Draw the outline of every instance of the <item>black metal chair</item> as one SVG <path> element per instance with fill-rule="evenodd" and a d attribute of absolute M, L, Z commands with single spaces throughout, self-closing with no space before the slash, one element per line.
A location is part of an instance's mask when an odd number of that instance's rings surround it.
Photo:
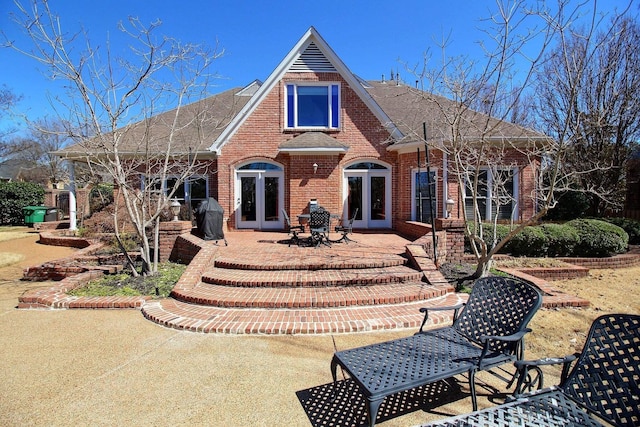
<path fill-rule="evenodd" d="M 358 243 L 347 236 L 352 233 L 353 223 L 358 213 L 359 208 L 355 208 L 352 216 L 349 220 L 346 225 L 340 224 L 335 227 L 335 231 L 343 234 L 340 238 L 334 241 L 330 241 L 333 243 L 337 243 L 343 241 L 346 243 L 351 242 Z"/>
<path fill-rule="evenodd" d="M 466 304 L 435 309 L 421 309 L 425 317 L 419 332 L 412 336 L 348 350 L 336 352 L 330 362 L 334 385 L 337 380 L 338 365 L 357 383 L 368 403 L 369 425 L 374 427 L 378 410 L 383 400 L 390 395 L 465 373 L 469 375 L 469 381 L 474 411 L 477 407 L 475 385 L 475 375 L 477 371 L 488 370 L 506 363 L 522 359 L 524 335 L 531 330 L 525 327 L 541 305 L 542 297 L 536 287 L 522 281 L 503 277 L 487 277 L 476 281 Z M 452 326 L 426 331 L 422 330 L 431 310 L 454 310 L 454 320 Z M 514 382 L 513 377 L 507 381 Z"/>
<path fill-rule="evenodd" d="M 287 227 L 287 232 L 292 235 L 289 241 L 289 247 L 293 243 L 299 246 L 300 241 L 298 233 L 304 233 L 305 230 L 304 225 L 300 224 L 301 225 L 292 225 L 290 218 L 284 209 L 282 209 L 283 216 L 284 216 Z"/>
<path fill-rule="evenodd" d="M 315 246 L 316 248 L 323 244 L 329 246 L 331 246 L 328 236 L 330 228 L 330 212 L 319 206 L 318 208 L 310 212 L 309 227 L 311 234 L 311 241 Z"/>
<path fill-rule="evenodd" d="M 519 380 L 513 400 L 492 408 L 428 424 L 424 426 L 498 426 L 516 425 L 537 426 L 602 426 L 597 417 L 615 426 L 640 426 L 640 315 L 611 314 L 598 317 L 591 326 L 585 345 L 581 353 L 563 358 L 547 358 L 534 361 L 524 361 L 516 362 L 519 372 Z M 542 372 L 539 366 L 563 363 L 562 375 L 560 385 L 521 395 L 522 390 L 542 385 Z"/>

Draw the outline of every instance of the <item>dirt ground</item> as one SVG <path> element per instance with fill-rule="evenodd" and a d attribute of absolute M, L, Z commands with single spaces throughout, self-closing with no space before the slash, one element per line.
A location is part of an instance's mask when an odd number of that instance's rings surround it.
<path fill-rule="evenodd" d="M 373 333 L 314 336 L 227 336 L 191 333 L 167 329 L 145 320 L 137 310 L 16 310 L 18 297 L 27 289 L 49 285 L 21 281 L 22 268 L 73 254 L 73 249 L 39 245 L 36 234 L 26 229 L 6 241 L 0 240 L 0 256 L 11 253 L 23 255 L 17 263 L 0 268 L 0 358 L 3 368 L 0 373 L 0 426 L 42 425 L 61 426 L 71 425 L 210 426 L 280 426 L 351 425 L 358 414 L 345 418 L 345 411 L 356 412 L 353 400 L 345 409 L 318 399 L 315 415 L 309 408 L 309 396 L 319 396 L 331 379 L 329 364 L 333 351 L 409 335 L 413 330 Z M 539 310 L 530 325 L 533 331 L 527 341 L 526 358 L 565 355 L 581 349 L 590 322 L 600 314 L 617 312 L 640 313 L 640 300 L 636 293 L 640 287 L 640 266 L 621 270 L 593 270 L 587 278 L 553 283 L 556 287 L 591 301 L 590 308 Z M 423 406 L 378 422 L 380 426 L 409 426 L 470 410 L 470 398 L 459 394 L 453 401 L 430 409 Z M 505 392 L 504 385 L 480 373 L 480 408 L 500 403 L 489 396 L 496 390 Z M 555 383 L 558 370 L 551 370 L 546 384 Z"/>

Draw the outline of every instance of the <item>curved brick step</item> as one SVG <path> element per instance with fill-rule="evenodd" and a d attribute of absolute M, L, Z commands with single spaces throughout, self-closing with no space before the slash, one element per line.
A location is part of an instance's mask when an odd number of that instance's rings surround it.
<path fill-rule="evenodd" d="M 420 281 L 423 273 L 404 266 L 395 266 L 384 268 L 323 270 L 272 270 L 257 272 L 253 270 L 244 270 L 216 268 L 208 271 L 202 277 L 203 282 L 217 285 L 237 287 L 272 287 L 277 288 L 300 287 L 317 287 L 363 285 Z"/>
<path fill-rule="evenodd" d="M 222 257 L 215 260 L 215 267 L 222 268 L 240 270 L 332 270 L 366 268 L 378 268 L 393 267 L 407 264 L 407 259 L 401 255 L 389 254 L 375 255 L 368 257 L 357 256 L 351 257 L 340 256 L 333 258 L 327 258 L 325 254 L 319 255 L 307 255 L 303 256 L 292 254 L 290 258 L 282 259 L 274 259 L 268 260 L 261 256 L 257 256 L 253 258 L 238 259 L 237 257 Z"/>
<path fill-rule="evenodd" d="M 462 302 L 466 295 L 449 293 L 444 296 L 430 300 L 403 304 L 379 305 L 326 309 L 273 309 L 221 308 L 184 303 L 173 299 L 154 300 L 142 306 L 142 312 L 145 318 L 164 326 L 182 330 L 207 333 L 248 334 L 298 334 L 343 333 L 409 328 L 418 328 L 423 318 L 419 311 L 420 307 L 450 306 Z M 451 322 L 452 311 L 432 312 L 427 325 L 433 325 Z"/>
<path fill-rule="evenodd" d="M 267 287 L 255 288 L 219 286 L 206 283 L 201 283 L 189 289 L 174 289 L 171 296 L 179 301 L 207 306 L 243 308 L 324 308 L 358 306 L 378 304 L 398 304 L 410 302 L 427 300 L 445 295 L 450 289 L 440 286 L 432 286 L 425 282 L 413 282 L 409 283 L 395 283 L 379 285 L 338 287 L 330 286 L 320 288 L 308 287 L 282 288 Z"/>

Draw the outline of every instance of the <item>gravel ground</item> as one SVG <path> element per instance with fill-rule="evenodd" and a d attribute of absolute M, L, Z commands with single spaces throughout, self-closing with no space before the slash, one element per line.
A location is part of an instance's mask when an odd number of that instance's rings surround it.
<path fill-rule="evenodd" d="M 20 281 L 22 268 L 69 255 L 73 249 L 43 246 L 36 243 L 37 235 L 0 243 L 0 252 L 22 253 L 26 258 L 17 264 L 0 269 L 0 359 L 4 363 L 0 378 L 0 426 L 130 425 L 147 426 L 306 426 L 315 425 L 301 404 L 299 396 L 331 382 L 329 364 L 334 348 L 343 349 L 408 335 L 415 331 L 324 336 L 229 336 L 198 334 L 167 329 L 145 320 L 138 310 L 16 310 L 17 299 L 24 290 L 48 284 Z M 532 321 L 533 332 L 528 344 L 528 357 L 569 353 L 581 346 L 591 319 L 604 312 L 640 312 L 639 299 L 628 297 L 638 291 L 640 267 L 621 270 L 597 270 L 587 279 L 557 283 L 558 287 L 592 300 L 593 307 L 588 309 L 541 310 Z M 454 395 L 457 400 L 428 412 L 420 409 L 379 423 L 382 427 L 414 425 L 450 414 L 469 412 L 471 404 L 469 397 Z M 479 386 L 479 407 L 494 405 L 486 397 L 487 389 Z M 495 384 L 491 376 L 480 374 L 479 379 L 504 391 L 502 383 Z"/>

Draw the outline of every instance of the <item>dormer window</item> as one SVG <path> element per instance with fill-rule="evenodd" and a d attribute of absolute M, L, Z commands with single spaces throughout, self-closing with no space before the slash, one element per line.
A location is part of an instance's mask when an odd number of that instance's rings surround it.
<path fill-rule="evenodd" d="M 287 84 L 286 89 L 286 121 L 288 129 L 296 129 L 300 128 L 311 129 L 339 129 L 340 97 L 340 84 Z"/>

